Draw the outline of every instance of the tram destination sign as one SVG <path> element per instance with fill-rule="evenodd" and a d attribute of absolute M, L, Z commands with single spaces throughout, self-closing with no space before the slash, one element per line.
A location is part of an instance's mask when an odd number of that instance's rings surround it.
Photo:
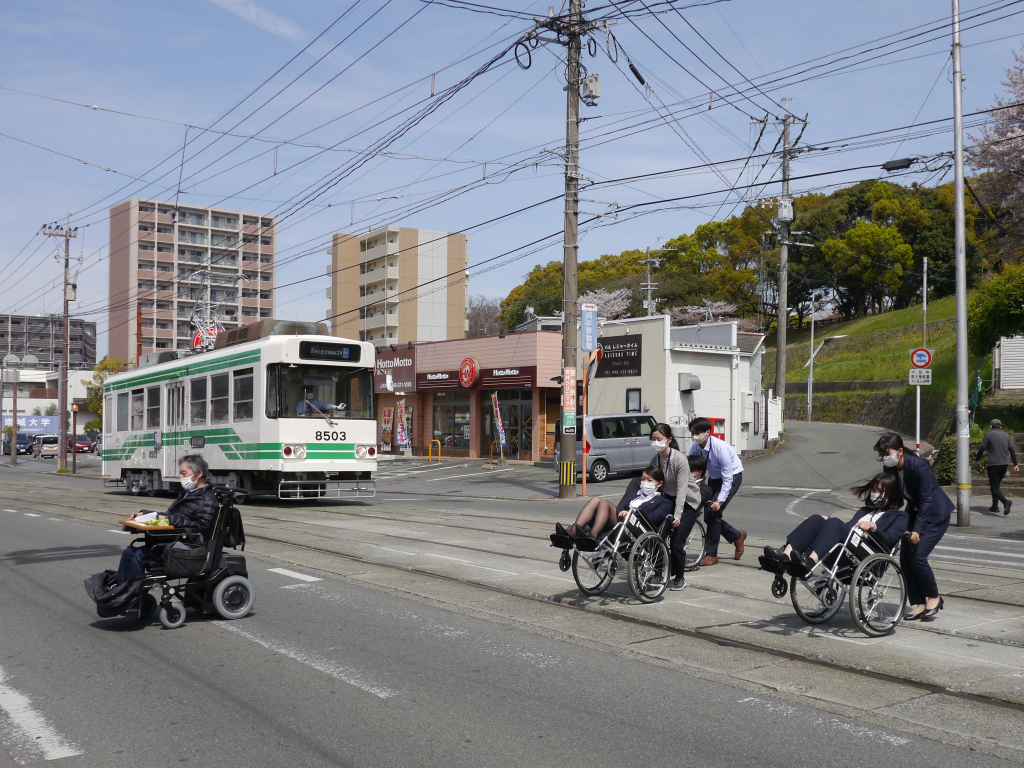
<path fill-rule="evenodd" d="M 317 360 L 352 363 L 360 362 L 361 347 L 357 345 L 307 341 L 301 341 L 299 348 L 299 358 L 306 360 Z"/>

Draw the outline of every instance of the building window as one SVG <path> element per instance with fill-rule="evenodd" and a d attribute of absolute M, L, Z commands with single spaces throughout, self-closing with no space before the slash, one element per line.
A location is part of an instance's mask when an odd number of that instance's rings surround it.
<path fill-rule="evenodd" d="M 171 345 L 169 340 L 156 341 L 156 349 L 170 349 Z"/>
<path fill-rule="evenodd" d="M 262 318 L 268 318 L 272 317 L 270 309 L 261 309 L 259 312 L 259 316 Z"/>
<path fill-rule="evenodd" d="M 268 246 L 272 245 L 272 239 L 267 237 L 263 237 L 260 241 L 262 245 Z"/>
<path fill-rule="evenodd" d="M 159 245 L 156 250 L 160 253 L 172 253 L 173 251 L 172 246 L 163 245 Z"/>
<path fill-rule="evenodd" d="M 159 429 L 160 425 L 160 390 L 159 386 L 147 388 L 147 428 L 152 428 Z"/>
<path fill-rule="evenodd" d="M 207 421 L 207 378 L 205 377 L 191 379 L 190 384 L 190 399 L 191 423 L 194 425 L 200 424 L 205 425 Z"/>
<path fill-rule="evenodd" d="M 233 413 L 235 421 L 251 421 L 253 417 L 253 368 L 233 372 Z"/>
<path fill-rule="evenodd" d="M 131 392 L 131 431 L 141 431 L 144 427 L 144 413 L 145 409 L 144 402 L 144 392 L 141 388 Z"/>
<path fill-rule="evenodd" d="M 468 393 L 440 392 L 434 394 L 433 419 L 433 439 L 440 441 L 442 448 L 467 450 L 470 446 L 470 406 Z"/>
<path fill-rule="evenodd" d="M 153 251 L 154 249 L 153 245 L 144 243 L 139 243 L 137 248 L 141 251 Z"/>
<path fill-rule="evenodd" d="M 637 413 L 641 412 L 641 389 L 626 389 L 626 405 L 625 412 L 630 413 L 636 412 Z"/>
<path fill-rule="evenodd" d="M 211 400 L 211 423 L 224 423 L 228 421 L 229 415 L 229 378 L 227 373 L 210 376 Z"/>

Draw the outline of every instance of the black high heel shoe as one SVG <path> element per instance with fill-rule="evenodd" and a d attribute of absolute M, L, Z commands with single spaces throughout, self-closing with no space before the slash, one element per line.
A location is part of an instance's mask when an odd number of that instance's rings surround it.
<path fill-rule="evenodd" d="M 920 615 L 923 620 L 930 621 L 937 617 L 940 610 L 942 610 L 944 606 L 944 602 L 941 596 L 940 599 L 939 604 L 933 609 L 926 610 Z"/>

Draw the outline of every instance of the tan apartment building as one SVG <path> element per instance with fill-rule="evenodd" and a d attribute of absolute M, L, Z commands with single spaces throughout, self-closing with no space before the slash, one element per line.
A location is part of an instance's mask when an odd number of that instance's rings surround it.
<path fill-rule="evenodd" d="M 162 349 L 190 349 L 196 328 L 189 322 L 198 301 L 213 303 L 226 330 L 273 315 L 275 277 L 276 217 L 253 213 L 146 199 L 132 198 L 109 208 L 110 243 L 109 270 L 109 356 L 129 360 Z M 208 272 L 201 278 L 196 276 L 197 271 Z"/>
<path fill-rule="evenodd" d="M 465 234 L 392 226 L 386 226 L 361 234 L 336 233 L 333 237 L 330 266 L 327 271 L 332 277 L 327 294 L 331 300 L 332 332 L 337 336 L 375 342 L 379 345 L 427 342 L 464 338 L 466 333 L 468 238 Z"/>

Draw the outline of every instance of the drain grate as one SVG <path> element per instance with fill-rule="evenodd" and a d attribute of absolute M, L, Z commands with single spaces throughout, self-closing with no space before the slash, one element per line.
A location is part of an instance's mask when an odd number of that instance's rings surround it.
<path fill-rule="evenodd" d="M 818 455 L 840 455 L 844 453 L 840 451 L 820 451 L 818 452 L 814 452 Z"/>

